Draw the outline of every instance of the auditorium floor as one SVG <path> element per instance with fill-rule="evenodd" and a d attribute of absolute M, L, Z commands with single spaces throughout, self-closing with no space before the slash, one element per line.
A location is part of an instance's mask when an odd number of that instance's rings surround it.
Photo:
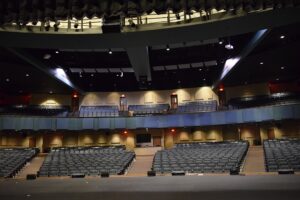
<path fill-rule="evenodd" d="M 300 175 L 254 176 L 252 176 L 192 176 L 174 177 L 170 176 L 144 177 L 122 177 L 100 178 L 86 178 L 82 179 L 60 178 L 41 178 L 31 181 L 27 181 L 23 179 L 0 179 L 0 200 L 17 200 L 21 199 L 44 200 L 66 200 L 70 199 L 75 200 L 83 199 L 87 200 L 102 199 L 108 200 L 117 199 L 143 200 L 154 199 L 173 200 L 182 199 L 186 200 L 191 199 L 202 199 L 209 200 L 213 199 L 224 200 L 233 200 L 237 199 L 250 200 L 270 199 L 274 200 L 281 199 L 300 199 Z"/>

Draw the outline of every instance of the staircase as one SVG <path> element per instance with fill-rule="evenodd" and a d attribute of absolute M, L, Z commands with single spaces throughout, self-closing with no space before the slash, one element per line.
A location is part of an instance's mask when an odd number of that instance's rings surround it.
<path fill-rule="evenodd" d="M 250 146 L 248 150 L 248 152 L 245 158 L 245 161 L 243 171 L 246 174 L 260 174 L 265 173 L 265 168 L 264 155 L 264 151 L 262 146 Z"/>
<path fill-rule="evenodd" d="M 24 166 L 22 170 L 16 175 L 16 178 L 26 178 L 27 174 L 36 174 L 39 170 L 41 166 L 42 165 L 45 158 L 45 155 L 39 155 L 34 158 L 28 163 Z"/>
<path fill-rule="evenodd" d="M 140 156 L 136 156 L 136 160 L 133 163 L 126 176 L 147 176 L 147 171 L 151 170 L 152 164 L 153 159 L 154 155 L 142 155 Z"/>

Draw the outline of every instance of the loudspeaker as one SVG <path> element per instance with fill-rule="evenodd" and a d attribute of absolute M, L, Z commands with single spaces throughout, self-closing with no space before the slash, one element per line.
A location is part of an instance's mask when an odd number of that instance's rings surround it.
<path fill-rule="evenodd" d="M 185 176 L 185 172 L 183 171 L 172 171 L 171 175 L 172 173 L 172 176 Z"/>
<path fill-rule="evenodd" d="M 278 172 L 278 174 L 294 174 L 294 170 L 292 169 L 279 169 Z"/>
<path fill-rule="evenodd" d="M 37 178 L 36 174 L 27 174 L 26 179 L 29 180 L 35 180 Z"/>
<path fill-rule="evenodd" d="M 103 19 L 102 32 L 105 33 L 120 33 L 121 31 L 121 17 L 119 16 L 115 16 L 109 17 L 105 16 Z"/>
<path fill-rule="evenodd" d="M 156 176 L 156 171 L 148 171 L 147 173 L 148 177 L 151 177 Z"/>
<path fill-rule="evenodd" d="M 239 169 L 237 168 L 234 168 L 230 169 L 230 175 L 239 175 Z"/>
<path fill-rule="evenodd" d="M 75 173 L 70 176 L 73 178 L 84 178 L 85 176 L 85 174 L 81 173 Z"/>
<path fill-rule="evenodd" d="M 109 173 L 107 172 L 101 172 L 101 177 L 104 178 L 108 178 L 109 177 Z"/>

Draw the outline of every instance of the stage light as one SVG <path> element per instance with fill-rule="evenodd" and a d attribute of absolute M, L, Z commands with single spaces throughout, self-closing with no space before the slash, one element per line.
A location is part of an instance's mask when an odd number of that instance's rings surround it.
<path fill-rule="evenodd" d="M 50 21 L 48 19 L 45 23 L 44 27 L 46 31 L 49 31 L 50 29 Z"/>
<path fill-rule="evenodd" d="M 74 24 L 74 28 L 77 29 L 79 25 L 79 23 L 77 19 Z"/>
<path fill-rule="evenodd" d="M 57 32 L 59 29 L 60 21 L 55 21 L 55 23 L 53 27 L 54 27 L 54 31 Z"/>
<path fill-rule="evenodd" d="M 129 25 L 132 27 L 136 27 L 136 25 L 133 20 L 133 19 L 130 18 L 128 21 Z"/>

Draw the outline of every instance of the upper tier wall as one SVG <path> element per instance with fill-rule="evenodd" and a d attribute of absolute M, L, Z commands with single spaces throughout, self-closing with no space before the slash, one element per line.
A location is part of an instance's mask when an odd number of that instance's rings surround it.
<path fill-rule="evenodd" d="M 190 101 L 201 100 L 218 100 L 217 94 L 209 87 L 201 87 L 199 88 L 192 88 L 180 89 L 168 90 L 148 91 L 126 92 L 91 92 L 81 96 L 80 101 L 80 105 L 119 105 L 119 99 L 122 94 L 126 94 L 128 105 L 145 104 L 170 103 L 170 95 L 175 92 L 178 96 L 178 102 L 181 103 Z M 225 89 L 226 99 L 228 100 L 232 98 L 249 96 L 264 95 L 268 95 L 269 93 L 268 83 L 260 83 L 262 84 L 242 85 L 244 86 L 226 87 Z M 47 94 L 33 94 L 31 99 L 30 104 L 35 105 L 71 105 L 71 95 Z"/>

